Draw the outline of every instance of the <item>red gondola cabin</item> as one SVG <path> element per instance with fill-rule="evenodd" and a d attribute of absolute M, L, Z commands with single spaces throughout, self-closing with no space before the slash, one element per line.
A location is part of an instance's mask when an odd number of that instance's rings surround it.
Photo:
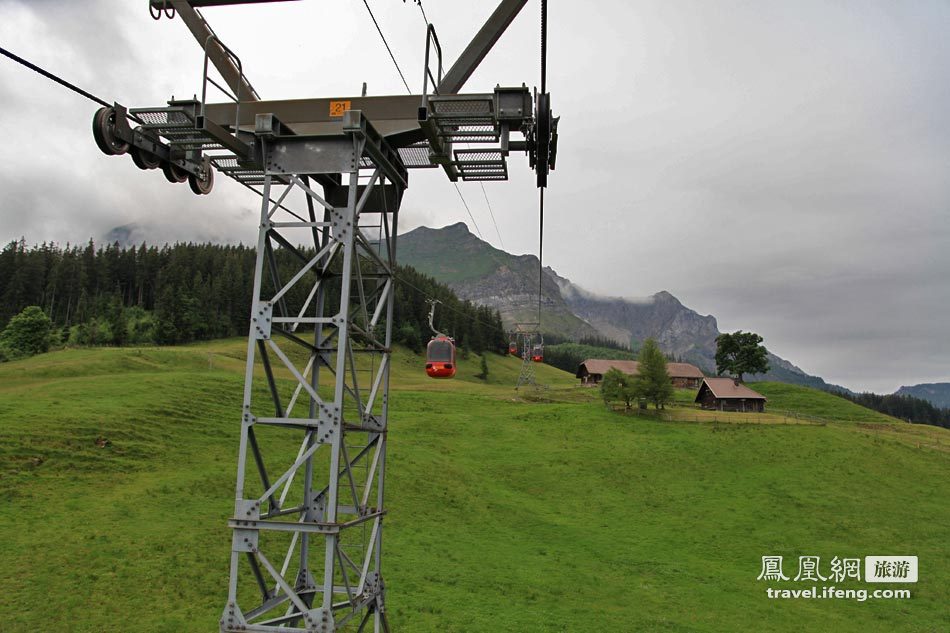
<path fill-rule="evenodd" d="M 532 360 L 535 362 L 543 362 L 543 345 L 534 345 L 532 352 Z"/>
<path fill-rule="evenodd" d="M 439 335 L 431 339 L 427 346 L 426 355 L 426 372 L 429 377 L 436 378 L 452 378 L 456 374 L 455 351 L 454 341 L 450 338 L 446 336 Z"/>
<path fill-rule="evenodd" d="M 518 355 L 518 348 L 516 343 L 515 342 L 510 342 L 508 350 L 510 355 Z"/>

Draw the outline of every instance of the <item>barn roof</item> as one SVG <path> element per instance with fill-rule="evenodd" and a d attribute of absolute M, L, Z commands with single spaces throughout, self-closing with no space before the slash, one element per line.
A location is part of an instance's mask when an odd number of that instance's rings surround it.
<path fill-rule="evenodd" d="M 581 369 L 586 367 L 587 374 L 606 374 L 610 369 L 615 368 L 626 374 L 633 375 L 637 374 L 639 365 L 638 361 L 622 360 L 588 359 L 579 365 L 576 375 L 579 379 L 581 376 Z"/>
<path fill-rule="evenodd" d="M 742 383 L 737 383 L 733 378 L 727 377 L 704 378 L 704 383 L 710 390 L 717 399 L 734 399 L 757 400 L 767 401 L 767 398 L 751 389 Z M 697 394 L 697 401 L 700 395 Z"/>
<path fill-rule="evenodd" d="M 576 377 L 581 378 L 581 369 L 585 367 L 588 374 L 606 374 L 612 367 L 630 375 L 637 375 L 639 366 L 638 361 L 622 360 L 588 359 L 580 364 L 576 373 Z M 701 370 L 692 364 L 667 362 L 667 371 L 671 378 L 704 378 Z"/>
<path fill-rule="evenodd" d="M 667 371 L 671 378 L 698 378 L 702 379 L 704 375 L 698 367 L 688 363 L 681 363 L 667 362 Z"/>

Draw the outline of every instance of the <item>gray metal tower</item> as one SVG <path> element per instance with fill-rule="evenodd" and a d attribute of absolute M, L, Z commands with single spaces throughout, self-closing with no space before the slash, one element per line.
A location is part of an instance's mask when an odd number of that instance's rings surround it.
<path fill-rule="evenodd" d="M 239 446 L 228 598 L 220 623 L 221 632 L 280 632 L 388 631 L 382 561 L 387 433 L 389 429 L 389 375 L 395 293 L 398 215 L 410 168 L 442 167 L 450 180 L 506 180 L 509 153 L 525 152 L 542 188 L 556 157 L 556 124 L 545 92 L 533 98 L 526 86 L 469 94 L 457 92 L 528 0 L 503 0 L 454 65 L 444 74 L 435 28 L 427 26 L 423 93 L 418 95 L 262 101 L 244 75 L 240 59 L 216 37 L 195 7 L 244 3 L 252 0 L 149 0 L 154 15 L 178 15 L 205 49 L 205 71 L 200 100 L 170 101 L 166 106 L 128 109 L 119 104 L 99 110 L 92 126 L 99 149 L 110 155 L 129 153 L 140 169 L 161 168 L 169 182 L 189 182 L 196 194 L 210 193 L 217 170 L 262 196 Z M 225 104 L 207 101 L 209 84 L 231 97 Z M 208 75 L 209 61 L 227 87 Z M 455 150 L 458 141 L 482 146 Z"/>
<path fill-rule="evenodd" d="M 534 363 L 531 358 L 530 352 L 524 352 L 522 358 L 523 361 L 515 389 L 517 390 L 526 385 L 532 386 L 536 386 L 536 375 Z"/>
<path fill-rule="evenodd" d="M 343 115 L 341 136 L 303 139 L 258 131 L 264 162 L 273 165 L 263 176 L 263 190 L 239 452 L 231 566 L 228 603 L 221 621 L 222 630 L 273 630 L 335 631 L 352 621 L 362 630 L 371 620 L 375 630 L 387 630 L 381 570 L 390 351 L 395 290 L 395 245 L 399 206 L 408 178 L 399 156 L 357 110 Z M 243 567 L 251 574 L 260 605 L 249 611 L 239 585 Z M 307 203 L 304 217 L 282 204 L 292 189 L 302 192 Z M 290 236 L 303 230 L 311 234 L 311 252 L 303 254 Z M 296 436 L 292 451 L 282 437 L 267 441 L 262 435 Z M 276 246 L 282 246 L 289 261 L 277 262 Z M 271 446 L 271 457 L 265 461 L 264 445 Z M 287 377 L 293 388 L 286 394 Z"/>
<path fill-rule="evenodd" d="M 526 385 L 537 387 L 535 365 L 535 347 L 541 342 L 541 335 L 539 329 L 539 323 L 516 323 L 514 332 L 520 339 L 520 345 L 522 360 L 523 361 L 515 389 L 517 390 Z"/>

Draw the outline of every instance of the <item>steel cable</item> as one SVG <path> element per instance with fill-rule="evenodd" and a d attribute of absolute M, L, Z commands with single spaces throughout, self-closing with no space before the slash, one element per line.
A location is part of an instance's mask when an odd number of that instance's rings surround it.
<path fill-rule="evenodd" d="M 487 327 L 493 327 L 493 325 L 480 320 L 476 318 L 470 318 L 463 312 L 452 307 L 430 295 L 420 288 L 402 278 L 394 274 L 393 278 L 400 283 L 412 288 L 424 296 L 428 300 L 433 300 L 438 301 L 445 309 L 467 318 L 471 321 Z"/>
<path fill-rule="evenodd" d="M 92 94 L 59 77 L 5 49 L 0 46 L 0 53 L 18 63 L 63 86 L 92 101 L 105 107 L 112 107 L 112 105 Z"/>
<path fill-rule="evenodd" d="M 482 182 L 480 184 L 492 222 L 496 231 L 499 241 L 499 243 L 503 251 L 505 249 L 502 237 L 493 213 L 492 207 L 488 198 L 487 193 Z"/>
<path fill-rule="evenodd" d="M 484 240 L 484 239 L 466 201 L 463 196 L 457 183 L 453 183 L 458 194 L 473 224 L 480 239 Z"/>
<path fill-rule="evenodd" d="M 100 98 L 77 86 L 38 66 L 4 48 L 0 47 L 0 53 L 14 61 L 32 70 L 58 84 L 102 106 L 112 108 L 113 104 L 108 103 Z M 125 114 L 130 119 L 140 124 L 144 123 L 140 118 L 132 114 Z"/>
<path fill-rule="evenodd" d="M 364 4 L 367 9 L 386 48 L 408 92 L 412 95 L 412 92 L 398 63 L 384 35 L 378 22 L 369 5 L 367 0 L 363 0 Z"/>

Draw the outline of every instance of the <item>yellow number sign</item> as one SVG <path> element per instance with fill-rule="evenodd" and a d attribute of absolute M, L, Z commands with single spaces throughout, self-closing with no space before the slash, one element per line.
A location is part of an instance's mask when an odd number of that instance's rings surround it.
<path fill-rule="evenodd" d="M 330 101 L 329 110 L 329 117 L 342 117 L 345 111 L 350 109 L 351 103 L 348 99 L 345 101 Z"/>

